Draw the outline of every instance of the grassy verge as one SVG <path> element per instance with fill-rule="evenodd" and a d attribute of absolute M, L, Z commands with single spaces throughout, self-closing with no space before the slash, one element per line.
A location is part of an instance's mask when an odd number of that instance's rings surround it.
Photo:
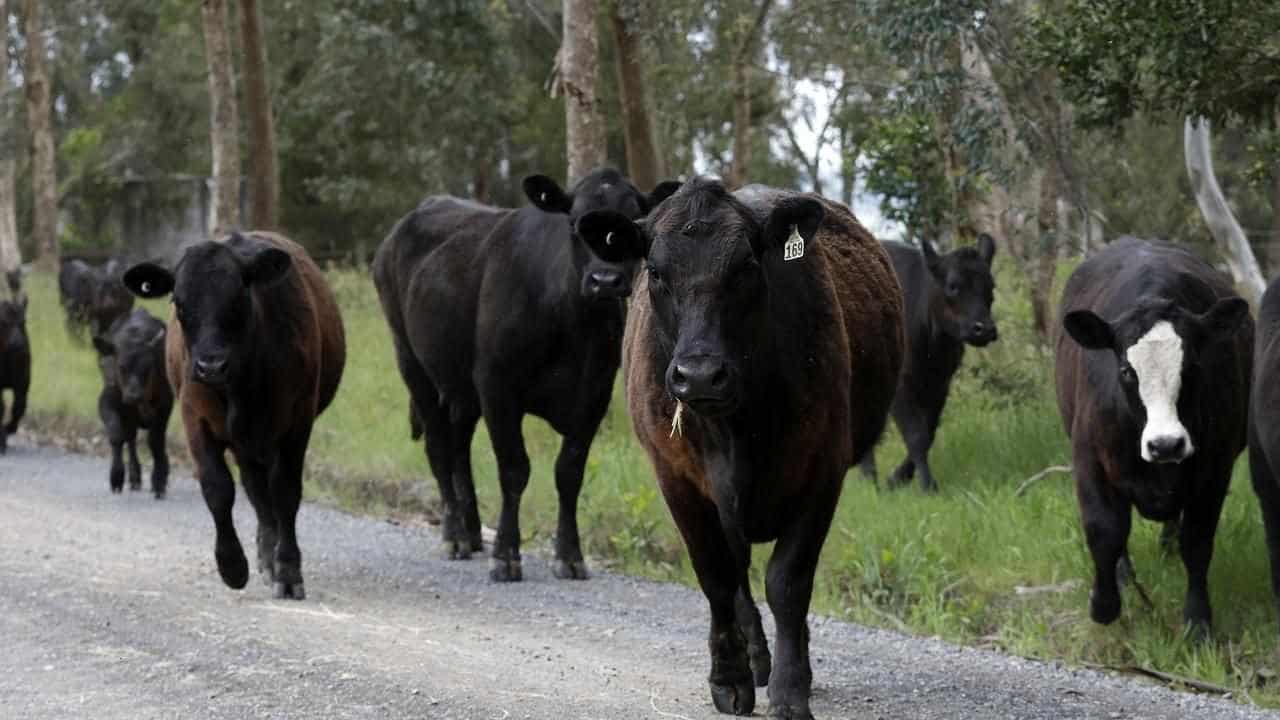
<path fill-rule="evenodd" d="M 1149 610 L 1128 590 L 1121 620 L 1106 629 L 1089 622 L 1086 610 L 1091 569 L 1069 475 L 1048 475 L 1019 496 L 1014 493 L 1022 481 L 1046 467 L 1070 462 L 1053 397 L 1052 354 L 1034 345 L 1021 275 L 1001 265 L 996 310 L 1002 341 L 981 351 L 971 350 L 957 378 L 932 458 L 943 492 L 931 498 L 912 490 L 885 493 L 851 472 L 818 575 L 814 610 L 855 621 L 1008 650 L 1023 655 L 1117 666 L 1139 665 L 1222 685 L 1261 704 L 1280 706 L 1280 689 L 1267 684 L 1280 666 L 1261 523 L 1243 459 L 1238 464 L 1222 518 L 1210 580 L 1216 632 L 1213 642 L 1194 646 L 1181 638 L 1181 608 L 1185 579 L 1180 560 L 1159 555 L 1156 525 L 1137 521 L 1130 547 L 1138 574 L 1156 606 Z M 406 395 L 394 365 L 388 334 L 366 271 L 336 270 L 329 274 L 344 313 L 349 343 L 348 367 L 336 402 L 318 423 L 309 454 L 307 496 L 371 513 L 432 513 L 435 493 L 420 447 L 408 439 Z M 618 393 L 591 452 L 581 512 L 584 541 L 595 565 L 693 585 L 691 568 L 653 480 L 648 462 L 634 441 L 622 398 Z M 100 381 L 92 351 L 65 332 L 52 276 L 31 277 L 30 328 L 36 365 L 31 402 L 36 423 L 78 433 L 92 430 Z M 560 440 L 543 422 L 530 418 L 524 428 L 534 473 L 523 506 L 522 525 L 531 546 L 546 543 L 554 531 L 556 506 L 552 468 Z M 495 464 L 482 423 L 472 452 L 483 518 L 492 521 L 498 506 Z M 891 431 L 877 452 L 883 474 L 905 455 L 899 439 Z M 151 303 L 153 313 L 168 314 L 164 303 Z M 768 550 L 757 548 L 757 573 Z M 176 419 L 169 431 L 181 447 Z"/>

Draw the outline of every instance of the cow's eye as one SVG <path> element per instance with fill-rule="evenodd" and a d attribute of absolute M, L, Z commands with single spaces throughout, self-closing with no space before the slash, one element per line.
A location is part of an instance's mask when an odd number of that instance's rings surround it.
<path fill-rule="evenodd" d="M 661 272 L 654 265 L 646 265 L 646 271 L 651 282 L 657 285 L 665 285 L 665 280 Z"/>
<path fill-rule="evenodd" d="M 1137 380 L 1136 371 L 1130 366 L 1126 365 L 1120 369 L 1120 378 L 1123 383 L 1127 385 L 1133 385 Z"/>

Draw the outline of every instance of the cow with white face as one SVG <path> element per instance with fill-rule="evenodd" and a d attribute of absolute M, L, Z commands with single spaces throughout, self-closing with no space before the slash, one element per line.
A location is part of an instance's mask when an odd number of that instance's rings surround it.
<path fill-rule="evenodd" d="M 1164 243 L 1122 238 L 1082 264 L 1068 281 L 1061 304 L 1063 331 L 1057 341 L 1056 376 L 1059 407 L 1072 445 L 1073 465 L 1086 539 L 1096 567 L 1089 614 L 1098 623 L 1109 624 L 1120 614 L 1118 571 L 1130 570 L 1127 547 L 1132 508 L 1173 530 L 1189 577 L 1183 617 L 1195 633 L 1203 634 L 1212 623 L 1206 580 L 1217 523 L 1236 457 L 1244 448 L 1254 326 L 1246 302 L 1234 294 L 1230 280 L 1186 250 Z"/>

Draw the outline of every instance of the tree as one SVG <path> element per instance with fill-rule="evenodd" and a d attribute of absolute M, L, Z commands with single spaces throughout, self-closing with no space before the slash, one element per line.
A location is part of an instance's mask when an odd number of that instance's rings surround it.
<path fill-rule="evenodd" d="M 16 223 L 15 194 L 15 154 L 17 146 L 16 125 L 9 100 L 7 32 L 9 14 L 6 0 L 0 0 L 0 27 L 5 28 L 2 61 L 0 64 L 0 274 L 6 274 L 19 266 L 21 262 Z"/>
<path fill-rule="evenodd" d="M 278 223 L 279 177 L 277 167 L 276 144 L 268 71 L 268 63 L 257 0 L 240 0 L 240 29 L 242 49 L 244 54 L 243 71 L 246 113 L 248 121 L 248 170 L 250 194 L 249 201 L 249 224 L 256 229 L 277 229 Z"/>
<path fill-rule="evenodd" d="M 1036 25 L 1038 45 L 1044 55 L 1056 62 L 1070 97 L 1080 109 L 1080 121 L 1090 126 L 1118 129 L 1138 112 L 1155 117 L 1185 118 L 1185 147 L 1188 172 L 1206 221 L 1221 253 L 1227 258 L 1240 291 L 1252 296 L 1262 281 L 1252 249 L 1233 228 L 1239 228 L 1217 187 L 1209 155 L 1209 123 L 1273 129 L 1280 119 L 1280 36 L 1273 31 L 1280 23 L 1280 5 L 1270 0 L 1239 0 L 1229 3 L 1170 0 L 1066 0 L 1063 13 L 1051 18 L 1042 18 Z M 1272 229 L 1280 240 L 1280 155 L 1273 146 L 1267 172 L 1272 173 Z"/>
<path fill-rule="evenodd" d="M 57 232 L 58 203 L 55 147 L 52 123 L 52 92 L 46 64 L 47 56 L 45 37 L 42 25 L 40 0 L 26 0 L 24 10 L 24 31 L 27 51 L 24 72 L 24 87 L 26 95 L 29 132 L 31 136 L 33 211 L 32 235 L 37 249 L 36 265 L 43 270 L 51 271 L 57 268 L 60 253 Z"/>
<path fill-rule="evenodd" d="M 729 187 L 737 187 L 746 183 L 751 160 L 752 140 L 751 136 L 752 122 L 751 99 L 752 95 L 751 70 L 771 5 L 773 0 L 760 0 L 753 17 L 743 16 L 738 19 L 735 35 L 737 39 L 732 61 L 732 84 L 734 100 L 732 165 L 728 179 Z"/>
<path fill-rule="evenodd" d="M 201 8 L 210 104 L 210 132 L 212 155 L 212 177 L 213 185 L 210 226 L 212 237 L 219 238 L 239 226 L 240 163 L 237 106 L 232 74 L 233 69 L 228 32 L 227 6 L 225 0 L 202 0 Z"/>
<path fill-rule="evenodd" d="M 644 48 L 639 34 L 629 26 L 626 0 L 615 0 L 610 19 L 616 54 L 617 81 L 620 94 L 628 174 L 637 187 L 648 189 L 654 187 L 666 174 L 655 146 L 655 138 L 649 110 L 650 103 L 645 78 Z"/>
<path fill-rule="evenodd" d="M 559 59 L 559 91 L 564 94 L 566 110 L 566 140 L 568 160 L 568 180 L 573 183 L 606 161 L 605 123 L 597 97 L 596 80 L 598 45 L 596 22 L 596 7 L 599 0 L 564 0 L 563 36 Z"/>

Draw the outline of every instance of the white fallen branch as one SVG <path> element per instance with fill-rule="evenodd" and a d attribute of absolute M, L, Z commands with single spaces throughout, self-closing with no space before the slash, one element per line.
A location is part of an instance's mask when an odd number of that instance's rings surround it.
<path fill-rule="evenodd" d="M 1031 485 L 1050 474 L 1059 473 L 1069 473 L 1073 470 L 1071 466 L 1063 465 L 1056 465 L 1045 468 L 1033 475 L 1021 483 L 1015 492 L 1015 496 L 1019 497 L 1023 495 Z"/>

